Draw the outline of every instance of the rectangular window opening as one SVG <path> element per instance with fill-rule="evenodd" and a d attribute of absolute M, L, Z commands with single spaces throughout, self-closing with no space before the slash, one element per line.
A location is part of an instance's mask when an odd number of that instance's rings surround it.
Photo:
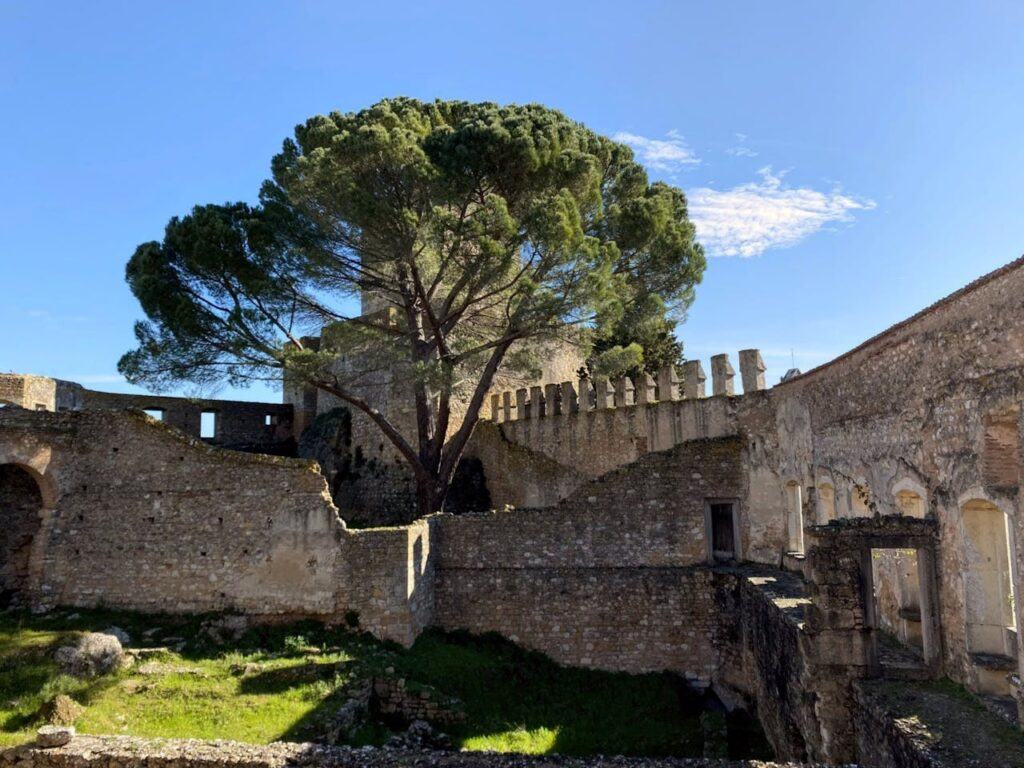
<path fill-rule="evenodd" d="M 217 419 L 217 413 L 214 411 L 205 411 L 201 413 L 200 437 L 204 439 L 212 439 L 216 437 Z"/>
<path fill-rule="evenodd" d="M 155 409 L 145 409 L 144 411 L 147 415 L 155 420 L 160 421 L 164 421 L 164 409 L 153 408 Z"/>
<path fill-rule="evenodd" d="M 710 502 L 709 507 L 711 549 L 712 559 L 716 561 L 730 561 L 737 560 L 735 530 L 735 505 L 731 502 Z"/>
<path fill-rule="evenodd" d="M 264 421 L 264 426 L 274 426 L 276 423 L 276 415 L 267 413 L 269 414 L 265 414 Z"/>

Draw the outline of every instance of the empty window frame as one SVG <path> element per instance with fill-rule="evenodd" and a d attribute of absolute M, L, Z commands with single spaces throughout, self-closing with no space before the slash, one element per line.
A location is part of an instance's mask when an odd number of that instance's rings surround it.
<path fill-rule="evenodd" d="M 739 531 L 737 508 L 737 503 L 733 500 L 712 500 L 705 501 L 706 534 L 708 543 L 708 559 L 712 562 L 735 561 L 740 560 Z"/>
<path fill-rule="evenodd" d="M 216 411 L 203 411 L 201 415 L 200 428 L 200 437 L 203 439 L 213 439 L 217 437 L 218 425 L 218 415 Z"/>

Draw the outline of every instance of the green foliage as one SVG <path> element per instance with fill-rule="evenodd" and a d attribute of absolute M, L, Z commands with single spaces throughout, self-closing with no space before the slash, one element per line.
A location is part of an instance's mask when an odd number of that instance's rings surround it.
<path fill-rule="evenodd" d="M 388 99 L 361 111 L 317 116 L 300 125 L 272 162 L 272 178 L 263 184 L 259 204 L 205 205 L 169 222 L 162 242 L 141 244 L 128 264 L 127 279 L 148 318 L 136 326 L 137 348 L 123 357 L 118 367 L 128 380 L 158 388 L 183 383 L 247 382 L 281 375 L 326 390 L 368 413 L 413 467 L 441 496 L 475 423 L 483 397 L 498 372 L 532 371 L 538 360 L 526 351 L 554 338 L 596 348 L 598 365 L 654 366 L 679 355 L 671 336 L 675 321 L 687 307 L 706 266 L 681 190 L 662 183 L 651 184 L 629 149 L 544 106 Z M 368 370 L 400 368 L 407 372 L 421 426 L 416 437 L 401 434 L 361 393 L 358 383 Z M 346 308 L 356 296 L 373 296 L 385 311 L 357 317 Z M 468 401 L 463 425 L 450 425 L 452 399 Z M 330 342 L 315 348 L 302 337 L 330 325 Z M 347 366 L 333 364 L 338 352 L 346 354 Z"/>
<path fill-rule="evenodd" d="M 0 617 L 0 744 L 24 742 L 41 723 L 38 712 L 44 701 L 63 692 L 87 707 L 74 726 L 81 732 L 176 738 L 232 738 L 253 742 L 315 739 L 328 718 L 344 703 L 346 687 L 369 675 L 396 674 L 406 679 L 409 690 L 432 689 L 461 701 L 468 721 L 449 731 L 457 747 L 537 753 L 701 756 L 700 702 L 679 678 L 666 674 L 628 675 L 561 667 L 542 655 L 523 650 L 496 636 L 475 637 L 464 633 L 427 632 L 409 650 L 365 635 L 308 622 L 252 628 L 233 646 L 216 646 L 201 629 L 201 619 L 81 610 L 73 615 L 43 616 L 8 613 Z M 101 629 L 113 624 L 123 627 L 135 638 L 160 647 L 170 635 L 186 639 L 185 648 L 148 656 L 146 660 L 180 671 L 164 674 L 141 674 L 138 665 L 100 679 L 78 680 L 57 674 L 52 652 L 72 631 Z M 384 724 L 371 722 L 357 733 L 351 744 L 382 744 L 392 734 Z"/>

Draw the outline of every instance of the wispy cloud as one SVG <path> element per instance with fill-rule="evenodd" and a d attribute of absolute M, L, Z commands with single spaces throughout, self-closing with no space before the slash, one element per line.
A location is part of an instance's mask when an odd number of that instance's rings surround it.
<path fill-rule="evenodd" d="M 875 208 L 874 201 L 843 194 L 838 187 L 825 192 L 807 187 L 788 187 L 783 184 L 783 173 L 774 174 L 770 166 L 759 170 L 760 181 L 743 184 L 723 191 L 705 187 L 689 191 L 690 215 L 696 226 L 698 238 L 711 256 L 755 257 L 770 249 L 788 247 L 796 244 L 832 223 L 852 221 L 854 213 Z"/>
<path fill-rule="evenodd" d="M 682 135 L 676 130 L 670 130 L 665 139 L 655 139 L 626 132 L 617 132 L 612 138 L 616 141 L 626 144 L 633 149 L 641 163 L 651 169 L 666 172 L 678 170 L 686 166 L 699 164 L 700 160 L 685 142 Z"/>
<path fill-rule="evenodd" d="M 758 153 L 746 145 L 747 139 L 747 134 L 737 132 L 734 135 L 738 144 L 725 149 L 725 153 L 737 157 L 756 157 Z"/>

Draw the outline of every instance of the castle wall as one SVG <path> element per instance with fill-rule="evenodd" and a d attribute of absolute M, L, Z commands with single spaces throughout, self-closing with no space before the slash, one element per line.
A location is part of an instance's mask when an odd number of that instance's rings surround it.
<path fill-rule="evenodd" d="M 18 465 L 38 479 L 43 505 L 29 563 L 28 597 L 35 605 L 103 606 L 153 612 L 235 611 L 268 618 L 318 617 L 333 622 L 357 616 L 361 626 L 381 636 L 409 644 L 433 616 L 432 569 L 429 547 L 429 520 L 402 528 L 347 531 L 329 497 L 324 479 L 313 462 L 218 449 L 134 412 L 100 411 L 39 412 L 8 408 L 0 412 L 0 465 Z"/>
<path fill-rule="evenodd" d="M 203 412 L 215 414 L 215 432 L 212 438 L 203 438 L 211 444 L 227 447 L 267 450 L 292 440 L 292 406 L 284 404 L 224 400 L 168 397 L 156 395 L 134 395 L 99 392 L 83 388 L 78 396 L 76 408 L 112 410 L 134 409 L 162 411 L 162 421 L 193 437 L 200 437 Z"/>
<path fill-rule="evenodd" d="M 440 543 L 437 580 L 436 621 L 446 628 L 499 633 L 564 663 L 636 672 L 671 669 L 708 685 L 720 662 L 719 621 L 719 591 L 707 566 L 706 499 L 734 499 L 741 519 L 747 512 L 738 500 L 745 495 L 741 444 L 735 439 L 694 441 L 664 453 L 647 455 L 635 463 L 582 486 L 559 505 L 545 509 L 437 517 Z"/>
<path fill-rule="evenodd" d="M 231 609 L 259 613 L 329 613 L 334 607 L 338 561 L 336 542 L 342 530 L 315 468 L 301 461 L 216 450 L 153 422 L 141 414 L 95 411 L 46 413 L 11 411 L 0 414 L 0 463 L 15 463 L 30 467 L 50 484 L 51 509 L 42 525 L 34 591 L 40 603 L 74 605 L 106 605 L 154 611 L 198 611 Z"/>
<path fill-rule="evenodd" d="M 56 409 L 57 386 L 55 380 L 44 377 L 18 374 L 0 374 L 0 402 L 10 403 L 31 410 L 43 410 L 52 411 Z"/>
<path fill-rule="evenodd" d="M 293 407 L 285 404 L 113 393 L 90 390 L 76 383 L 39 376 L 16 374 L 0 374 L 0 400 L 15 404 L 30 410 L 60 411 L 67 410 L 122 410 L 135 409 L 161 412 L 161 421 L 193 437 L 200 437 L 202 413 L 209 412 L 216 414 L 216 435 L 205 440 L 211 444 L 237 448 L 260 449 L 266 452 L 293 439 Z"/>
<path fill-rule="evenodd" d="M 939 563 L 941 620 L 946 674 L 979 689 L 987 672 L 973 658 L 967 630 L 970 603 L 995 598 L 979 593 L 970 576 L 973 544 L 965 528 L 964 507 L 969 500 L 985 500 L 1008 516 L 1016 595 L 1024 594 L 1024 516 L 1020 507 L 1021 403 L 1024 398 L 1024 316 L 1019 298 L 1024 294 L 1024 264 L 1018 260 L 827 365 L 770 391 L 780 417 L 779 462 L 807 488 L 826 480 L 835 485 L 838 516 L 899 513 L 896 494 L 902 487 L 915 487 L 922 497 L 924 509 L 940 523 Z M 1004 650 L 1010 664 L 1023 658 L 1019 637 L 1009 637 Z M 857 485 L 867 491 L 866 510 L 856 502 Z"/>
<path fill-rule="evenodd" d="M 525 418 L 500 422 L 500 429 L 510 442 L 523 446 L 574 469 L 586 478 L 596 478 L 618 467 L 629 464 L 646 453 L 666 450 L 685 441 L 736 435 L 738 431 L 735 402 L 727 397 L 711 397 L 659 402 L 652 404 L 589 410 L 547 417 Z"/>
<path fill-rule="evenodd" d="M 769 390 L 704 398 L 699 363 L 692 363 L 682 385 L 684 400 L 659 383 L 657 403 L 634 392 L 633 382 L 592 393 L 575 413 L 571 407 L 549 408 L 546 401 L 569 402 L 552 391 L 514 392 L 494 410 L 501 433 L 520 450 L 541 454 L 582 476 L 593 477 L 679 442 L 706 436 L 737 435 L 743 440 L 746 481 L 745 555 L 751 560 L 778 564 L 787 552 L 800 549 L 799 525 L 825 521 L 825 514 L 843 517 L 901 513 L 896 493 L 910 488 L 918 495 L 921 512 L 937 518 L 942 529 L 939 562 L 943 643 L 947 673 L 979 690 L 1006 685 L 1005 674 L 1024 659 L 1018 633 L 1008 631 L 1002 649 L 991 656 L 997 637 L 982 645 L 971 640 L 968 625 L 979 603 L 1011 600 L 994 575 L 972 573 L 985 558 L 978 553 L 978 537 L 996 536 L 998 532 L 971 530 L 963 515 L 967 503 L 987 503 L 1008 518 L 1018 628 L 1024 583 L 1024 515 L 1021 498 L 1024 380 L 1024 261 L 1018 259 L 826 365 Z M 716 359 L 714 392 L 729 393 L 731 367 Z M 829 508 L 816 504 L 812 496 L 820 487 L 828 490 Z M 501 455 L 493 455 L 488 465 L 502 466 Z"/>

